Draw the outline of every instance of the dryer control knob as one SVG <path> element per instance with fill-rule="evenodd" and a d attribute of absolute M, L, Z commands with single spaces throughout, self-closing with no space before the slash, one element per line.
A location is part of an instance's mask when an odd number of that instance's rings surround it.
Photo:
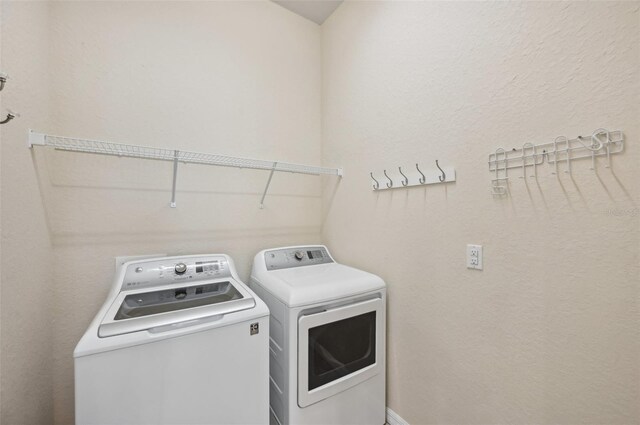
<path fill-rule="evenodd" d="M 175 269 L 174 269 L 176 274 L 184 274 L 187 270 L 187 265 L 184 263 L 179 263 L 175 265 Z"/>
<path fill-rule="evenodd" d="M 304 258 L 304 252 L 302 251 L 296 251 L 294 255 L 296 259 L 300 261 L 301 260 Z"/>

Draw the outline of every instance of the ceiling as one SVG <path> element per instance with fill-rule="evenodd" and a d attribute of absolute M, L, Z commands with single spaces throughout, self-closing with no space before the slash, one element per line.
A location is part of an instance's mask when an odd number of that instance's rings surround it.
<path fill-rule="evenodd" d="M 287 9 L 320 25 L 329 17 L 342 2 L 344 0 L 271 0 L 275 3 L 278 4 Z"/>

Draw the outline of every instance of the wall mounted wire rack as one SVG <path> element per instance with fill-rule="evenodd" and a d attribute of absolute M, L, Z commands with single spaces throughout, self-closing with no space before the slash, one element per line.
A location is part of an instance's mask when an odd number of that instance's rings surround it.
<path fill-rule="evenodd" d="M 538 169 L 545 161 L 553 167 L 551 174 L 558 175 L 561 166 L 566 174 L 572 173 L 571 163 L 576 160 L 591 159 L 591 169 L 595 170 L 597 165 L 596 157 L 606 157 L 605 168 L 611 168 L 611 155 L 623 152 L 624 148 L 624 133 L 620 130 L 609 131 L 600 127 L 589 136 L 580 136 L 570 139 L 565 136 L 558 136 L 553 141 L 534 145 L 529 142 L 523 144 L 521 148 L 514 148 L 510 150 L 499 148 L 493 153 L 489 155 L 489 171 L 494 173 L 491 182 L 492 194 L 498 196 L 508 195 L 509 170 L 520 169 L 519 179 L 537 178 Z"/>
<path fill-rule="evenodd" d="M 28 136 L 28 145 L 30 149 L 36 146 L 50 146 L 57 150 L 135 158 L 173 162 L 173 180 L 170 206 L 176 208 L 176 188 L 178 164 L 183 163 L 199 164 L 217 166 L 270 171 L 266 185 L 260 201 L 260 208 L 264 208 L 264 200 L 275 172 L 285 172 L 297 174 L 318 175 L 333 175 L 341 177 L 343 173 L 342 168 L 329 168 L 277 161 L 253 159 L 214 154 L 144 146 L 49 135 L 30 130 Z"/>

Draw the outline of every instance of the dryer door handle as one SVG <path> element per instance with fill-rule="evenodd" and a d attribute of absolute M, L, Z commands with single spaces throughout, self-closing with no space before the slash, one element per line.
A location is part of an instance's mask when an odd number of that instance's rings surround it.
<path fill-rule="evenodd" d="M 328 308 L 323 308 L 323 309 L 302 314 L 301 317 L 309 317 L 321 314 L 329 314 L 342 311 L 348 310 L 359 306 L 366 305 L 371 305 L 375 302 L 380 300 L 379 296 L 374 298 L 371 298 L 363 300 L 359 300 L 358 302 L 347 304 L 340 305 L 336 307 L 327 309 Z"/>

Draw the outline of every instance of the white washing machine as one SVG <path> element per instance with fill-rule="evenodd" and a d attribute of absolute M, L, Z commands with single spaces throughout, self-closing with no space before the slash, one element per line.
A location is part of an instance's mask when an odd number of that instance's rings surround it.
<path fill-rule="evenodd" d="M 199 255 L 150 259 L 125 263 L 120 270 L 107 299 L 74 350 L 76 424 L 267 424 L 269 420 L 268 334 L 269 312 L 267 306 L 239 279 L 232 260 L 227 255 Z"/>
<path fill-rule="evenodd" d="M 250 286 L 268 304 L 271 313 L 270 328 L 270 402 L 272 424 L 293 425 L 321 424 L 326 425 L 381 425 L 385 423 L 385 341 L 386 285 L 380 277 L 335 262 L 325 246 L 301 246 L 263 250 L 255 256 Z"/>

